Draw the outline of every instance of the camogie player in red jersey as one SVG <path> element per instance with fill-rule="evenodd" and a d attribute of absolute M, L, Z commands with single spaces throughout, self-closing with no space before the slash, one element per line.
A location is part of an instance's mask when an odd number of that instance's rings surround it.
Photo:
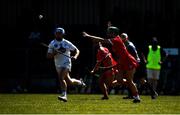
<path fill-rule="evenodd" d="M 114 68 L 117 64 L 117 62 L 113 59 L 112 55 L 109 51 L 108 48 L 102 46 L 102 45 L 99 41 L 99 46 L 96 57 L 97 61 L 96 65 L 95 66 L 91 72 L 93 74 L 99 70 L 100 69 L 102 69 L 103 73 L 100 74 L 99 83 L 100 88 L 104 96 L 101 98 L 102 100 L 107 99 L 109 99 L 108 96 L 109 87 L 110 89 L 113 85 L 113 83 L 115 84 L 116 82 L 114 80 L 116 72 L 116 69 Z"/>
<path fill-rule="evenodd" d="M 138 65 L 138 63 L 134 57 L 127 51 L 126 47 L 123 42 L 119 35 L 119 29 L 117 27 L 111 26 L 109 28 L 108 26 L 107 33 L 108 39 L 106 39 L 99 37 L 90 35 L 85 32 L 83 32 L 83 36 L 89 38 L 91 38 L 93 41 L 100 42 L 107 44 L 110 44 L 112 46 L 112 50 L 115 56 L 116 57 L 114 57 L 117 63 L 118 63 L 117 67 L 118 71 L 117 78 L 116 78 L 118 82 L 122 82 L 123 84 L 123 79 L 124 77 L 127 81 L 126 80 L 127 85 L 130 89 L 134 99 L 133 102 L 135 103 L 139 103 L 140 101 L 140 99 L 137 88 L 133 81 L 133 77 L 136 69 Z"/>
<path fill-rule="evenodd" d="M 126 47 L 129 53 L 136 59 L 139 64 L 138 68 L 136 70 L 134 81 L 140 84 L 140 86 L 143 86 L 149 89 L 151 94 L 151 98 L 154 99 L 156 99 L 158 95 L 154 88 L 152 86 L 146 79 L 146 68 L 145 64 L 146 66 L 146 61 L 145 57 L 143 53 L 142 52 L 140 56 L 139 56 L 135 46 L 133 43 L 133 42 L 130 41 L 127 34 L 126 33 L 122 33 L 120 36 Z M 128 95 L 127 97 L 123 97 L 123 99 L 131 99 L 132 97 L 131 93 L 129 92 L 129 88 L 128 90 Z M 142 88 L 138 89 L 141 90 L 141 89 Z"/>

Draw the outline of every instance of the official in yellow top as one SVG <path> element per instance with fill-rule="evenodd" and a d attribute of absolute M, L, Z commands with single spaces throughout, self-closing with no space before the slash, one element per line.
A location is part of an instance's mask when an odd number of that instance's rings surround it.
<path fill-rule="evenodd" d="M 147 58 L 147 62 L 148 62 L 146 66 L 148 69 L 160 70 L 161 68 L 160 61 L 161 63 L 161 59 L 160 48 L 161 48 L 158 44 L 156 50 L 153 50 L 152 45 L 149 45 L 149 52 Z"/>
<path fill-rule="evenodd" d="M 153 90 L 155 90 L 156 91 L 159 78 L 160 74 L 161 66 L 162 62 L 162 58 L 163 58 L 165 53 L 160 46 L 159 44 L 158 46 L 158 42 L 156 37 L 153 37 L 152 43 L 153 44 L 148 46 L 149 51 L 148 51 L 146 64 L 147 72 L 147 77 L 148 81 L 153 88 Z M 154 99 L 159 95 L 157 94 L 156 93 L 155 97 L 154 97 L 151 99 L 155 98 Z"/>

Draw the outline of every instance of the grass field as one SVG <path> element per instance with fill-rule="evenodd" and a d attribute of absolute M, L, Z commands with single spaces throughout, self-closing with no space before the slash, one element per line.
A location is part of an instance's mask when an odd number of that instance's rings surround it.
<path fill-rule="evenodd" d="M 156 100 L 152 100 L 149 96 L 141 96 L 142 102 L 140 103 L 135 103 L 137 104 L 132 103 L 132 100 L 124 100 L 121 98 L 125 95 L 110 95 L 110 99 L 108 100 L 99 100 L 102 95 L 98 95 L 90 94 L 89 95 L 83 94 L 68 94 L 68 102 L 62 102 L 58 100 L 57 99 L 58 94 L 0 94 L 0 114 L 180 114 L 180 96 L 159 96 Z"/>

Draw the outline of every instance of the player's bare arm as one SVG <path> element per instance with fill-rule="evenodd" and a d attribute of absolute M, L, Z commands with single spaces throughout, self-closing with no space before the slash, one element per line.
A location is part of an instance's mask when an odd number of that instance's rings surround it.
<path fill-rule="evenodd" d="M 96 65 L 94 67 L 91 71 L 91 74 L 95 74 L 93 73 L 96 72 L 98 70 L 101 63 L 102 62 L 97 61 Z"/>
<path fill-rule="evenodd" d="M 76 48 L 75 51 L 75 55 L 73 57 L 74 59 L 78 59 L 76 58 L 78 57 L 80 53 L 79 49 Z"/>
<path fill-rule="evenodd" d="M 91 35 L 85 32 L 82 32 L 83 36 L 84 37 L 89 38 L 96 42 L 102 42 L 100 43 L 110 44 L 109 40 L 107 39 L 106 39 L 99 37 Z"/>

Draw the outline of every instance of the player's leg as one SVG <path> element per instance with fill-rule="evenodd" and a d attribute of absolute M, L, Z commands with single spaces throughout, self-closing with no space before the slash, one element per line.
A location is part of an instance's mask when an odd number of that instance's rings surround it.
<path fill-rule="evenodd" d="M 58 99 L 63 101 L 66 102 L 67 102 L 67 84 L 65 80 L 65 77 L 67 73 L 67 69 L 65 68 L 56 68 L 56 70 L 58 74 L 58 78 L 60 83 L 61 89 L 61 91 L 62 95 L 57 97 L 59 98 Z"/>
<path fill-rule="evenodd" d="M 151 98 L 154 99 L 158 96 L 158 94 L 153 88 L 150 84 L 151 83 L 147 83 L 149 82 L 144 78 L 141 78 L 140 82 L 142 85 L 143 86 L 144 86 L 149 89 L 151 94 Z"/>
<path fill-rule="evenodd" d="M 153 76 L 157 73 L 154 73 L 154 71 L 150 69 L 147 69 L 147 76 L 149 87 L 151 94 L 152 99 L 155 99 L 158 95 L 155 88 L 156 88 L 157 84 L 156 80 L 154 80 L 155 77 Z"/>
<path fill-rule="evenodd" d="M 147 81 L 145 78 L 146 77 L 141 77 L 139 80 L 140 87 L 138 88 L 139 94 L 142 94 L 143 90 L 145 90 L 145 94 L 147 94 L 147 90 L 151 89 L 148 87 L 151 86 Z"/>
<path fill-rule="evenodd" d="M 127 91 L 128 95 L 122 98 L 125 99 L 133 99 L 133 95 L 132 94 L 131 89 L 132 88 L 128 87 L 128 85 L 124 87 L 128 90 Z M 135 75 L 134 75 L 132 79 L 133 79 L 133 83 L 134 81 L 137 85 L 139 83 L 137 82 L 139 78 L 138 79 L 139 74 L 139 70 L 138 72 L 139 68 L 138 67 L 138 70 L 136 69 Z M 128 84 L 129 84 L 129 83 L 128 82 Z"/>
<path fill-rule="evenodd" d="M 153 88 L 154 90 L 153 83 L 153 71 L 151 69 L 147 69 L 147 79 L 149 83 Z"/>
<path fill-rule="evenodd" d="M 79 85 L 83 87 L 86 87 L 86 85 L 81 78 L 80 80 L 73 78 L 70 77 L 69 72 L 67 72 L 65 80 L 70 84 L 73 85 Z"/>
<path fill-rule="evenodd" d="M 140 102 L 140 99 L 137 88 L 134 82 L 133 81 L 134 74 L 135 72 L 135 68 L 134 68 L 130 70 L 127 70 L 125 74 L 124 75 L 124 76 L 127 80 L 128 86 L 130 89 L 134 99 L 133 102 L 135 103 Z"/>
<path fill-rule="evenodd" d="M 100 99 L 104 99 L 102 100 L 107 99 L 108 99 L 108 94 L 107 87 L 105 83 L 105 78 L 106 80 L 105 75 L 106 74 L 102 74 L 99 79 L 99 86 L 103 94 L 103 97 Z"/>
<path fill-rule="evenodd" d="M 157 89 L 158 79 L 159 81 L 160 70 L 154 70 L 153 77 L 153 89 L 156 91 Z M 158 95 L 157 92 L 155 92 L 153 96 L 152 94 L 152 99 L 156 99 Z"/>
<path fill-rule="evenodd" d="M 113 86 L 114 76 L 114 72 L 112 71 L 108 71 L 102 75 L 99 79 L 99 83 L 102 93 L 103 91 L 104 97 L 101 98 L 103 99 L 108 99 L 108 95 L 110 88 L 114 87 Z M 116 80 L 115 82 L 117 82 Z"/>
<path fill-rule="evenodd" d="M 124 87 L 128 89 L 128 96 L 122 98 L 125 99 L 132 99 L 131 89 L 129 88 L 128 83 L 126 78 L 124 78 L 124 71 L 120 70 L 122 71 L 117 71 L 119 72 L 115 74 L 115 77 L 111 85 L 113 87 L 119 86 Z"/>
<path fill-rule="evenodd" d="M 113 82 L 117 82 L 117 80 L 115 80 L 115 75 L 112 73 L 108 74 L 106 74 L 105 77 L 105 84 L 107 85 L 108 89 L 108 90 L 113 87 Z"/>
<path fill-rule="evenodd" d="M 128 85 L 126 81 L 126 79 L 123 79 L 124 75 L 122 74 L 125 72 L 121 71 L 117 71 L 119 72 L 115 74 L 115 77 L 111 85 L 112 87 L 121 86 L 127 86 Z"/>
<path fill-rule="evenodd" d="M 153 75 L 153 87 L 156 91 L 157 90 L 157 86 L 159 78 L 160 72 L 160 70 L 154 70 Z"/>

